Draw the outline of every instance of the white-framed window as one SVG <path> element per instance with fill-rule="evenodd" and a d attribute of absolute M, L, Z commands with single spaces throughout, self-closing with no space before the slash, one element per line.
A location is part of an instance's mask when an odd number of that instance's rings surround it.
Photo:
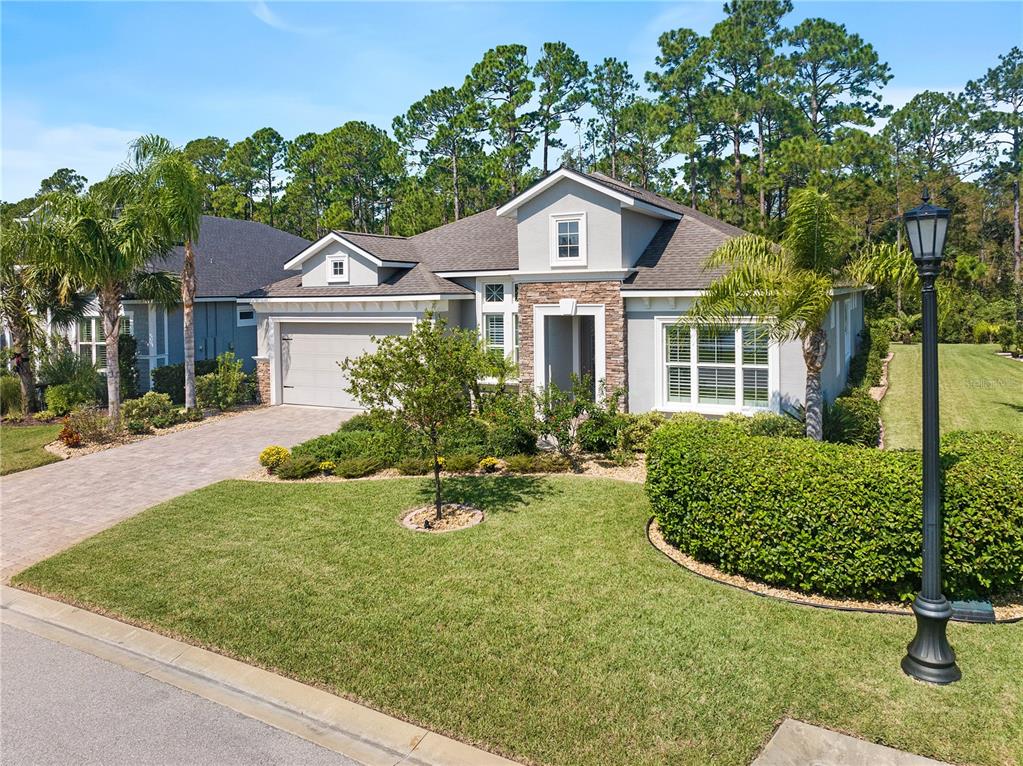
<path fill-rule="evenodd" d="M 503 283 L 496 283 L 494 284 L 485 284 L 484 289 L 484 300 L 488 303 L 503 303 L 505 296 L 505 288 Z"/>
<path fill-rule="evenodd" d="M 556 214 L 551 216 L 551 266 L 580 265 L 586 263 L 586 220 L 585 213 L 575 213 L 573 214 Z"/>
<path fill-rule="evenodd" d="M 513 362 L 517 365 L 519 361 L 520 338 L 519 319 L 519 315 L 517 312 L 513 314 Z"/>
<path fill-rule="evenodd" d="M 348 258 L 346 255 L 331 255 L 326 260 L 326 266 L 327 272 L 326 281 L 329 283 L 345 283 L 349 281 Z"/>
<path fill-rule="evenodd" d="M 237 326 L 254 326 L 256 323 L 255 312 L 251 305 L 247 304 L 237 304 Z"/>
<path fill-rule="evenodd" d="M 77 329 L 77 341 L 79 357 L 95 365 L 101 373 L 105 373 L 107 364 L 106 347 L 106 341 L 102 318 L 98 316 L 90 316 L 79 319 Z M 127 312 L 121 316 L 120 327 L 120 334 L 131 335 L 133 326 L 133 312 Z"/>
<path fill-rule="evenodd" d="M 495 314 L 484 314 L 483 319 L 484 339 L 486 347 L 490 352 L 504 356 L 505 352 L 505 317 L 503 313 Z"/>
<path fill-rule="evenodd" d="M 660 367 L 658 389 L 659 406 L 671 410 L 691 410 L 722 414 L 732 411 L 769 410 L 772 405 L 772 389 L 776 376 L 777 357 L 776 348 L 765 326 L 749 323 L 721 327 L 680 323 L 674 318 L 661 318 L 656 323 L 658 330 L 657 363 Z"/>

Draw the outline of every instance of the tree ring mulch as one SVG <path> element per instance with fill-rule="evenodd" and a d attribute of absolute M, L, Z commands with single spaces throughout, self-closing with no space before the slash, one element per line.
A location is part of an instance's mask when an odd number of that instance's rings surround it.
<path fill-rule="evenodd" d="M 849 599 L 834 599 L 814 594 L 809 594 L 767 584 L 738 575 L 724 573 L 712 565 L 697 560 L 672 545 L 664 539 L 656 519 L 652 516 L 647 525 L 647 537 L 652 546 L 674 562 L 704 579 L 745 591 L 754 595 L 803 606 L 844 611 L 852 611 L 913 617 L 911 607 L 895 602 L 873 602 Z M 1010 598 L 1001 603 L 995 602 L 995 623 L 977 623 L 982 624 L 1001 624 L 1023 621 L 1023 606 L 1018 599 Z M 955 620 L 961 622 L 972 622 L 967 620 Z"/>
<path fill-rule="evenodd" d="M 400 520 L 401 525 L 410 530 L 419 532 L 440 533 L 457 531 L 476 526 L 484 520 L 483 512 L 471 506 L 455 503 L 444 503 L 442 507 L 442 519 L 436 519 L 436 509 L 433 504 L 416 508 L 406 513 Z"/>

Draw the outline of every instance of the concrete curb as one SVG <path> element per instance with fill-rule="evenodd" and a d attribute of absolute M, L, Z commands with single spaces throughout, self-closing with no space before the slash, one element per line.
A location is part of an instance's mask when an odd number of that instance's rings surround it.
<path fill-rule="evenodd" d="M 370 766 L 512 766 L 514 762 L 331 694 L 327 692 L 168 637 L 32 593 L 2 585 L 0 592 L 0 620 L 11 626 L 72 647 L 195 694 Z"/>

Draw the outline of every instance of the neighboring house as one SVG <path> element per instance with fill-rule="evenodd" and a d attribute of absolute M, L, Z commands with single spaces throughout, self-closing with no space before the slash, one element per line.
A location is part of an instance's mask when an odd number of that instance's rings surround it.
<path fill-rule="evenodd" d="M 229 349 L 237 354 L 250 372 L 254 367 L 253 358 L 257 350 L 255 312 L 240 296 L 288 274 L 282 267 L 295 253 L 309 246 L 309 241 L 258 222 L 203 216 L 199 236 L 194 246 L 195 252 L 197 288 L 194 309 L 195 359 L 212 359 Z M 182 306 L 165 307 L 126 296 L 123 301 L 122 332 L 128 332 L 136 338 L 140 385 L 143 391 L 150 389 L 152 369 L 169 364 L 181 364 L 184 360 Z M 80 354 L 94 362 L 105 373 L 106 348 L 101 319 L 95 305 L 71 332 L 69 339 Z M 183 247 L 175 247 L 168 256 L 151 262 L 151 269 L 180 273 L 184 255 Z"/>
<path fill-rule="evenodd" d="M 702 268 L 708 256 L 722 243 L 745 232 L 676 202 L 600 175 L 560 169 L 501 206 L 409 238 L 332 231 L 300 252 L 283 267 L 301 271 L 247 295 L 258 321 L 257 377 L 264 402 L 355 407 L 337 361 L 374 349 L 373 336 L 404 333 L 430 308 L 454 325 L 477 329 L 487 344 L 518 361 L 521 386 L 568 385 L 572 373 L 605 382 L 608 390 L 625 386 L 630 411 L 695 411 L 713 415 L 735 412 L 776 411 L 804 400 L 805 370 L 799 342 L 772 343 L 757 322 L 741 317 L 734 328 L 718 330 L 686 322 L 686 309 L 716 276 Z M 863 320 L 863 290 L 838 289 L 827 324 L 829 351 L 824 380 L 825 396 L 833 399 L 844 386 Z"/>

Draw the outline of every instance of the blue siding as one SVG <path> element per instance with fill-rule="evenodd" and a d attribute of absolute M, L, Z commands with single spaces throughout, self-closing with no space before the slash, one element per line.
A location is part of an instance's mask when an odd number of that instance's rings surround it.
<path fill-rule="evenodd" d="M 205 301 L 194 304 L 195 359 L 213 359 L 226 351 L 233 351 L 243 363 L 245 371 L 252 372 L 256 366 L 252 358 L 256 353 L 256 326 L 237 327 L 237 304 L 233 301 Z M 183 322 L 181 307 L 176 307 L 169 313 L 169 364 L 181 364 L 184 359 Z"/>

